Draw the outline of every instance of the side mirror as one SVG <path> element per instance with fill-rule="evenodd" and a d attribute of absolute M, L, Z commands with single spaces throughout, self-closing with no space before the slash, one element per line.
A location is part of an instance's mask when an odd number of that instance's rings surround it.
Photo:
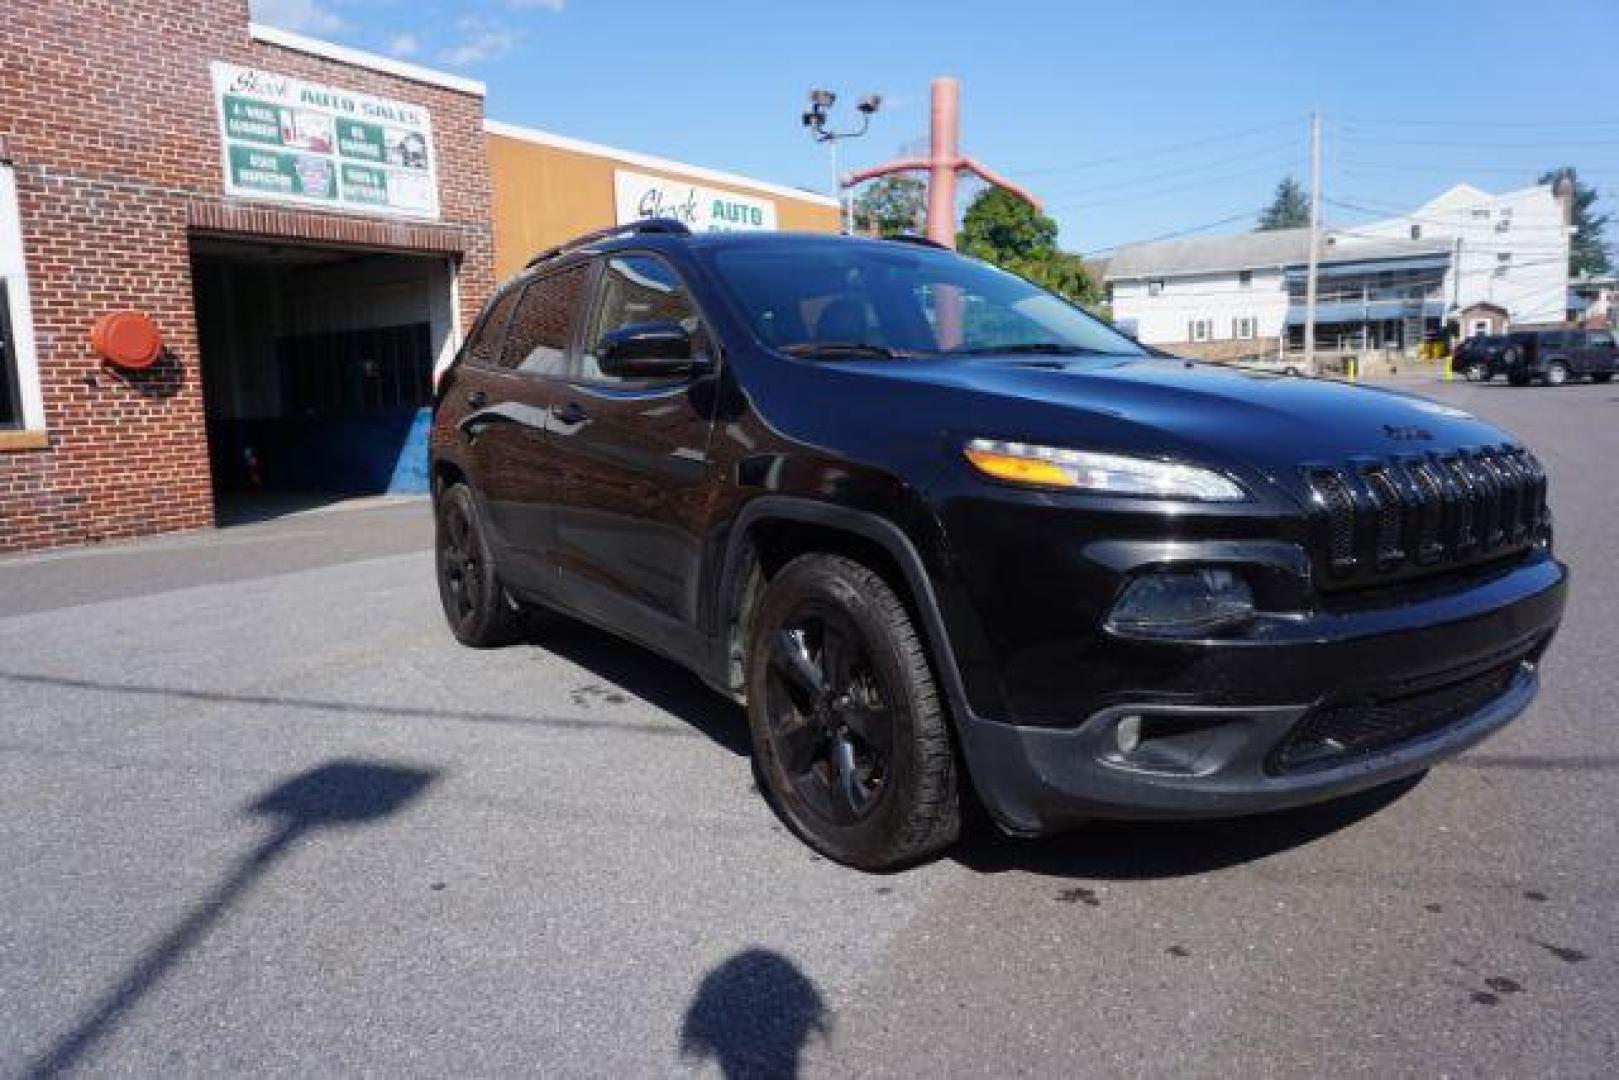
<path fill-rule="evenodd" d="M 691 375 L 707 366 L 695 358 L 692 337 L 678 322 L 653 322 L 624 326 L 608 332 L 601 339 L 594 350 L 597 361 L 603 373 L 616 378 L 667 378 Z"/>

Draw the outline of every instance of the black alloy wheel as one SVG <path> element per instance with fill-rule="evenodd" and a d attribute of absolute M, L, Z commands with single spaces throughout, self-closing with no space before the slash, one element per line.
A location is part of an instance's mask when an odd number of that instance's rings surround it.
<path fill-rule="evenodd" d="M 882 871 L 909 865 L 952 844 L 960 833 L 961 797 L 953 738 L 925 647 L 905 603 L 881 574 L 845 556 L 815 553 L 798 557 L 777 572 L 765 588 L 748 627 L 746 694 L 756 776 L 771 805 L 800 838 L 827 857 L 863 870 Z"/>
<path fill-rule="evenodd" d="M 777 757 L 805 805 L 829 822 L 845 826 L 872 814 L 885 794 L 894 734 L 891 696 L 882 689 L 859 631 L 842 612 L 807 607 L 776 633 L 772 646 L 766 703 L 769 735 Z"/>
<path fill-rule="evenodd" d="M 435 547 L 439 592 L 445 616 L 458 642 L 477 648 L 508 644 L 519 636 L 521 616 L 499 579 L 471 490 L 458 483 L 442 492 L 437 503 Z"/>

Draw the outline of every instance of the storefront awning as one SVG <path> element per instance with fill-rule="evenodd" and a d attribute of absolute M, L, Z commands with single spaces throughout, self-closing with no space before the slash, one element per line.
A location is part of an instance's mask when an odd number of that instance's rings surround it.
<path fill-rule="evenodd" d="M 1442 319 L 1449 308 L 1444 301 L 1382 300 L 1362 301 L 1350 301 L 1322 303 L 1317 305 L 1316 320 L 1318 324 L 1372 322 L 1420 317 L 1432 319 Z M 1303 305 L 1295 305 L 1289 308 L 1286 319 L 1287 325 L 1302 325 L 1305 321 L 1305 309 Z"/>

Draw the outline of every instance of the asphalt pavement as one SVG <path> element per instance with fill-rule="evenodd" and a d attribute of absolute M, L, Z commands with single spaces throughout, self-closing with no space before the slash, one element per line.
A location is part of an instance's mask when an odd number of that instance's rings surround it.
<path fill-rule="evenodd" d="M 1550 470 L 1560 552 L 1575 571 L 1570 609 L 1534 708 L 1497 737 L 1416 782 L 1307 812 L 1194 826 L 1096 824 L 1044 842 L 977 837 L 950 856 L 900 875 L 868 876 L 820 860 L 786 832 L 754 790 L 742 713 L 669 664 L 572 622 L 544 620 L 527 644 L 485 653 L 455 646 L 436 607 L 426 505 L 416 502 L 286 516 L 207 533 L 0 560 L 0 1075 L 790 1075 L 1614 1075 L 1619 1069 L 1619 490 L 1619 386 L 1407 385 L 1506 425 L 1532 445 Z"/>

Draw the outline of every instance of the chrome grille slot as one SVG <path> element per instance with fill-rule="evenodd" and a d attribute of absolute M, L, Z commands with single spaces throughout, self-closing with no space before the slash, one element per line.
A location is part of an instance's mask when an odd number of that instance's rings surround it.
<path fill-rule="evenodd" d="M 1384 569 L 1397 565 L 1404 560 L 1405 554 L 1402 545 L 1404 518 L 1404 500 L 1387 467 L 1374 466 L 1367 469 L 1364 474 L 1375 505 L 1376 522 L 1374 557 L 1377 568 Z"/>

